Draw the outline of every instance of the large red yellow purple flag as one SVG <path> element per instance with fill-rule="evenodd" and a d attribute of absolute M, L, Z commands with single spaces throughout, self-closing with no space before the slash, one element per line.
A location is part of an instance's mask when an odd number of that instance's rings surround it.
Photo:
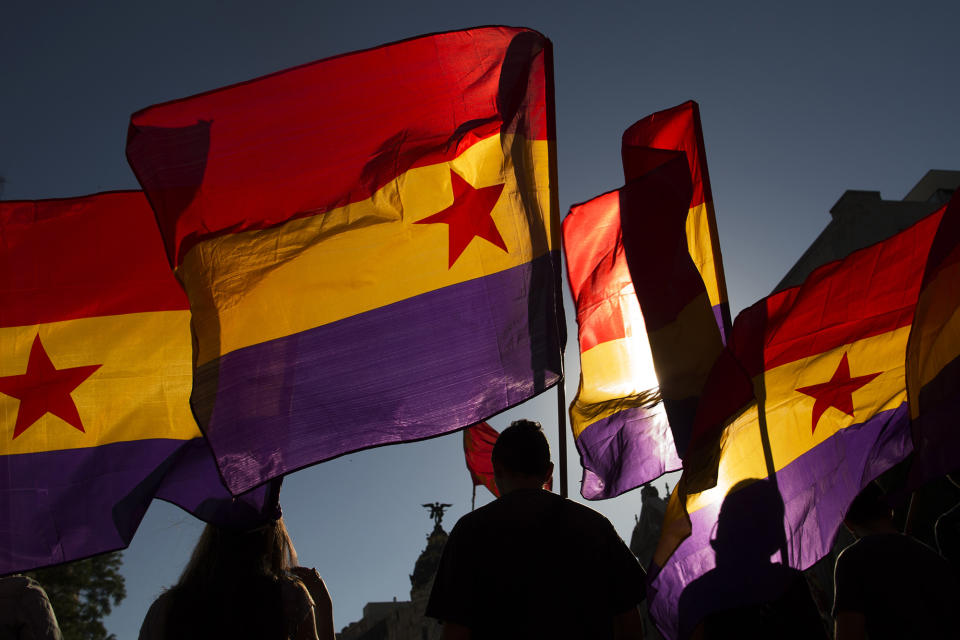
<path fill-rule="evenodd" d="M 233 500 L 219 477 L 214 461 L 189 410 L 191 351 L 187 298 L 170 272 L 150 208 L 141 192 L 116 192 L 69 199 L 0 202 L 0 427 L 0 574 L 63 562 L 127 546 L 153 496 L 176 503 L 200 517 L 224 524 L 254 522 L 266 503 L 264 489 Z"/>
<path fill-rule="evenodd" d="M 360 448 L 433 436 L 476 423 L 555 384 L 560 377 L 563 322 L 558 295 L 558 217 L 554 182 L 551 44 L 540 34 L 523 28 L 488 27 L 421 37 L 309 64 L 233 86 L 144 109 L 131 117 L 127 157 L 155 212 L 174 267 L 189 296 L 196 350 L 192 406 L 231 490 L 242 491 L 284 473 Z"/>
<path fill-rule="evenodd" d="M 757 400 L 728 418 L 720 442 L 716 486 L 686 496 L 684 505 L 675 490 L 664 526 L 667 536 L 675 534 L 686 510 L 689 514 L 688 536 L 666 561 L 659 551 L 654 561 L 663 566 L 651 583 L 651 610 L 666 638 L 686 637 L 710 611 L 736 604 L 702 588 L 722 566 L 737 566 L 741 576 L 738 606 L 770 597 L 774 587 L 760 575 L 771 575 L 769 555 L 751 569 L 742 561 L 769 542 L 758 539 L 760 532 L 769 532 L 782 538 L 776 562 L 798 569 L 807 568 L 829 551 L 849 503 L 872 480 L 912 451 L 905 377 L 907 343 L 930 250 L 943 214 L 942 209 L 895 236 L 814 271 L 802 285 L 773 294 L 740 313 L 734 326 L 728 350 L 752 380 Z M 709 411 L 711 405 L 730 406 L 730 396 L 743 397 L 714 377 L 701 399 L 701 410 Z M 776 505 L 750 498 L 771 493 L 758 488 L 772 488 Z"/>
<path fill-rule="evenodd" d="M 577 307 L 581 361 L 580 389 L 571 407 L 571 420 L 584 471 L 581 493 L 588 499 L 611 498 L 679 467 L 692 425 L 699 392 L 729 330 L 730 321 L 697 103 L 689 102 L 654 114 L 632 125 L 623 136 L 624 187 L 572 207 L 562 226 L 570 287 Z"/>

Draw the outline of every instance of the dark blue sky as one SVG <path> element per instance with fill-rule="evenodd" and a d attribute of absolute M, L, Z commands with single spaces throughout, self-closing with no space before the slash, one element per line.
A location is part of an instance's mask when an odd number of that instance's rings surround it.
<path fill-rule="evenodd" d="M 759 3 L 537 2 L 355 2 L 233 2 L 95 3 L 6 3 L 0 11 L 0 172 L 7 180 L 3 198 L 48 198 L 137 186 L 123 156 L 129 114 L 140 108 L 324 57 L 429 32 L 489 24 L 523 25 L 542 31 L 555 45 L 560 209 L 620 185 L 619 141 L 622 131 L 640 117 L 691 98 L 699 101 L 732 309 L 736 311 L 768 293 L 829 220 L 828 210 L 846 189 L 880 190 L 885 199 L 901 199 L 928 168 L 960 169 L 956 33 L 960 7 L 956 2 L 882 3 Z M 295 474 L 286 481 L 282 500 L 302 560 L 319 568 L 333 593 L 337 628 L 359 618 L 365 601 L 408 598 L 409 576 L 431 524 L 420 504 L 437 500 L 454 503 L 446 526 L 469 508 L 470 488 L 457 435 L 361 453 Z M 129 597 L 107 623 L 119 638 L 134 637 L 150 600 L 175 579 L 196 538 L 200 526 L 172 506 L 153 506 L 125 558 Z M 609 515 L 622 535 L 628 538 L 640 497 L 630 495 L 593 506 Z M 556 400 L 551 394 L 510 413 L 554 422 Z M 574 396 L 578 374 L 576 344 L 568 344 L 567 400 Z M 571 494 L 577 494 L 578 465 L 571 456 Z M 492 424 L 501 429 L 508 419 L 500 416 Z"/>

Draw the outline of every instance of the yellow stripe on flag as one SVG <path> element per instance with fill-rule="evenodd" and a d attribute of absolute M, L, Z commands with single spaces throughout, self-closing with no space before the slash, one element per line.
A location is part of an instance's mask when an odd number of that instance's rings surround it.
<path fill-rule="evenodd" d="M 84 427 L 83 433 L 51 413 L 46 413 L 13 440 L 13 432 L 21 400 L 0 393 L 0 455 L 16 454 L 91 447 L 116 442 L 156 438 L 189 439 L 200 435 L 188 403 L 192 382 L 191 348 L 188 311 L 164 311 L 88 318 L 45 324 L 0 329 L 0 377 L 23 375 L 26 371 L 32 344 L 38 334 L 52 365 L 57 369 L 96 365 L 101 366 L 70 393 Z"/>
<path fill-rule="evenodd" d="M 841 430 L 865 421 L 877 413 L 898 407 L 906 400 L 904 358 L 910 327 L 906 326 L 891 332 L 868 338 L 829 351 L 768 370 L 764 382 L 766 390 L 766 420 L 774 466 L 778 471 Z M 721 450 L 717 485 L 709 490 L 688 496 L 687 506 L 689 514 L 712 503 L 719 504 L 732 486 L 743 479 L 767 477 L 768 473 L 763 453 L 756 404 L 738 416 L 726 429 L 721 440 Z M 851 377 L 880 373 L 867 384 L 852 392 L 853 412 L 851 416 L 833 407 L 827 408 L 813 429 L 812 420 L 815 398 L 796 390 L 830 381 L 845 351 L 847 355 Z"/>
<path fill-rule="evenodd" d="M 686 232 L 689 253 L 703 280 L 711 306 L 715 306 L 726 301 L 726 295 L 725 284 L 719 282 L 711 236 L 710 224 L 714 216 L 712 202 L 706 202 L 690 208 L 686 221 Z"/>
<path fill-rule="evenodd" d="M 574 404 L 571 408 L 572 416 L 571 423 L 576 437 L 592 424 L 626 408 L 651 405 L 650 394 L 658 385 L 646 336 L 640 335 L 601 343 L 581 354 L 581 386 Z"/>

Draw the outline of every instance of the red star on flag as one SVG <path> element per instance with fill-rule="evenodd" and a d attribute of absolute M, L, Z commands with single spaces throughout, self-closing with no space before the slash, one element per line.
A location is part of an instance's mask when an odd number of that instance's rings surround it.
<path fill-rule="evenodd" d="M 26 372 L 20 375 L 0 377 L 0 393 L 19 399 L 20 403 L 13 434 L 14 440 L 47 412 L 57 416 L 81 432 L 85 432 L 82 422 L 75 404 L 70 393 L 102 365 L 92 365 L 62 369 L 55 369 L 42 344 L 38 333 L 32 345 Z"/>
<path fill-rule="evenodd" d="M 504 183 L 476 189 L 451 169 L 451 180 L 453 189 L 454 201 L 448 208 L 416 222 L 419 224 L 445 223 L 449 228 L 449 268 L 453 265 L 470 243 L 474 237 L 481 237 L 507 252 L 506 245 L 491 215 L 504 187 Z"/>
<path fill-rule="evenodd" d="M 853 417 L 853 410 L 852 393 L 867 384 L 881 373 L 875 373 L 851 378 L 847 354 L 845 351 L 843 356 L 830 381 L 797 389 L 795 390 L 816 399 L 812 415 L 812 432 L 814 432 L 820 418 L 827 408 L 833 407 Z"/>

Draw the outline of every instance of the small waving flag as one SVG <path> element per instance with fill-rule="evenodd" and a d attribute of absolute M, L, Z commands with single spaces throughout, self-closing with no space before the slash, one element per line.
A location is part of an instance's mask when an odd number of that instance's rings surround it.
<path fill-rule="evenodd" d="M 466 465 L 471 477 L 475 495 L 476 486 L 481 485 L 486 487 L 494 496 L 499 497 L 499 491 L 494 480 L 494 474 L 491 456 L 495 444 L 499 436 L 498 432 L 485 422 L 482 422 L 463 430 L 463 443 Z"/>
<path fill-rule="evenodd" d="M 157 216 L 170 259 L 189 296 L 196 350 L 192 406 L 231 490 L 237 493 L 287 472 L 361 448 L 428 437 L 471 425 L 550 387 L 560 379 L 563 323 L 559 296 L 558 216 L 553 172 L 553 116 L 550 42 L 538 33 L 523 28 L 487 27 L 426 36 L 316 62 L 222 89 L 144 109 L 132 116 L 126 155 Z"/>

